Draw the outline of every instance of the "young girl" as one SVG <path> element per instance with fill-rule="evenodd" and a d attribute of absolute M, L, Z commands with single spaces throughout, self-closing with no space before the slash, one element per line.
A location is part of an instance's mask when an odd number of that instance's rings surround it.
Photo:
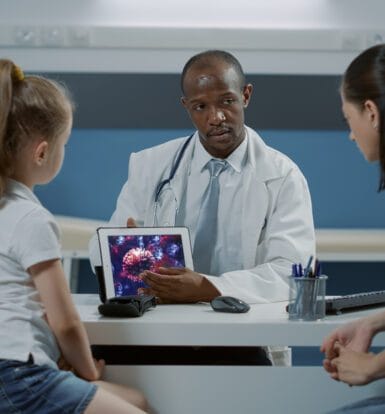
<path fill-rule="evenodd" d="M 363 52 L 350 64 L 344 75 L 341 88 L 342 110 L 351 130 L 350 138 L 356 143 L 366 159 L 370 161 L 380 161 L 380 176 L 379 191 L 385 190 L 385 45 L 378 45 Z M 325 353 L 324 366 L 332 378 L 346 383 L 350 385 L 363 385 L 378 379 L 385 377 L 385 351 L 375 354 L 368 352 L 373 338 L 378 332 L 385 331 L 385 311 L 350 323 L 332 332 L 323 342 L 320 350 Z M 375 397 L 332 412 L 335 413 L 385 413 L 385 397 Z"/>
<path fill-rule="evenodd" d="M 72 124 L 72 103 L 62 87 L 53 81 L 36 76 L 24 76 L 23 72 L 10 60 L 0 60 L 0 332 L 0 410 L 1 414 L 12 413 L 88 413 L 143 413 L 147 406 L 145 399 L 139 392 L 120 386 L 99 381 L 105 362 L 93 360 L 85 330 L 73 303 L 60 260 L 59 231 L 52 215 L 42 207 L 33 192 L 34 185 L 49 183 L 60 170 L 64 156 L 64 148 L 68 140 Z M 72 372 L 59 370 L 57 364 L 60 354 L 76 373 L 76 377 Z"/>

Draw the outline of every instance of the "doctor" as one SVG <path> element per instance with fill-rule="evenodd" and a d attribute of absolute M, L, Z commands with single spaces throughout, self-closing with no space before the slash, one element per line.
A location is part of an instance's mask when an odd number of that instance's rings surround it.
<path fill-rule="evenodd" d="M 110 220 L 111 226 L 166 226 L 183 225 L 189 228 L 192 242 L 195 271 L 187 269 L 164 269 L 158 274 L 146 271 L 141 276 L 149 287 L 146 292 L 157 296 L 162 303 L 209 301 L 219 295 L 231 295 L 251 303 L 264 303 L 288 300 L 288 277 L 293 262 L 305 263 L 315 250 L 315 239 L 310 195 L 306 181 L 298 167 L 286 156 L 267 146 L 255 131 L 244 125 L 244 111 L 249 104 L 253 89 L 252 85 L 246 83 L 242 67 L 235 57 L 226 52 L 213 50 L 194 55 L 185 65 L 181 78 L 182 102 L 197 130 L 191 137 L 184 137 L 130 155 L 128 178 L 120 193 L 115 211 Z M 95 238 L 91 243 L 91 260 L 94 266 L 100 263 Z M 222 161 L 222 166 L 210 176 L 211 159 Z"/>

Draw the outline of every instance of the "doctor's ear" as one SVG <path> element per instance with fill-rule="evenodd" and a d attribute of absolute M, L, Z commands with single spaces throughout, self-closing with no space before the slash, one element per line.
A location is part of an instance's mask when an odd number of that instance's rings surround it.
<path fill-rule="evenodd" d="M 370 100 L 368 100 L 364 102 L 364 110 L 367 114 L 369 118 L 369 120 L 372 125 L 374 129 L 378 129 L 378 127 L 380 123 L 380 116 L 378 108 L 374 101 Z"/>
<path fill-rule="evenodd" d="M 253 89 L 253 85 L 252 84 L 248 84 L 244 86 L 242 91 L 243 107 L 246 108 L 247 108 L 250 101 Z"/>

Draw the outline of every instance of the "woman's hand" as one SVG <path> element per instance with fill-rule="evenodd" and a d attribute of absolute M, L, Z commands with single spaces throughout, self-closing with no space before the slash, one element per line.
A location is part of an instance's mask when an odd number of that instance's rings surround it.
<path fill-rule="evenodd" d="M 350 350 L 357 352 L 366 353 L 370 347 L 375 331 L 365 318 L 347 324 L 335 330 L 325 338 L 321 346 L 321 352 L 325 352 L 325 359 L 323 362 L 324 369 L 331 374 L 336 371 L 335 365 L 331 364 L 331 361 L 338 356 L 337 350 L 339 349 L 336 345 L 337 343 Z"/>
<path fill-rule="evenodd" d="M 335 352 L 339 355 L 329 362 L 334 369 L 331 375 L 332 378 L 346 383 L 350 385 L 366 385 L 376 379 L 376 373 L 378 366 L 376 359 L 376 355 L 372 353 L 357 352 L 345 347 L 338 343 L 335 343 Z"/>

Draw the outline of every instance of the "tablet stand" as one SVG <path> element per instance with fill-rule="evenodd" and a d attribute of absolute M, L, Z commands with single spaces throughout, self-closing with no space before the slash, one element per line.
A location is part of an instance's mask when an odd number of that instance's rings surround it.
<path fill-rule="evenodd" d="M 106 292 L 105 284 L 104 280 L 104 276 L 103 267 L 101 266 L 95 266 L 95 273 L 97 277 L 98 282 L 98 286 L 99 296 L 102 303 L 105 303 L 107 299 Z"/>

